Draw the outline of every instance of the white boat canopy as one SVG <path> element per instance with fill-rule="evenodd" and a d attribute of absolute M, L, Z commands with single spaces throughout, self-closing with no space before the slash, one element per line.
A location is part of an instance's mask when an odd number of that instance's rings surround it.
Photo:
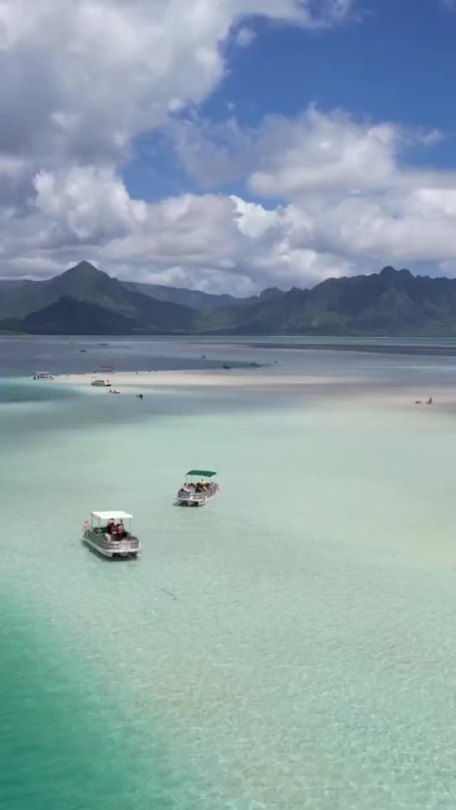
<path fill-rule="evenodd" d="M 131 520 L 133 516 L 123 511 L 113 510 L 115 511 L 97 511 L 91 512 L 91 515 L 101 521 L 108 521 L 112 518 L 114 520 Z"/>

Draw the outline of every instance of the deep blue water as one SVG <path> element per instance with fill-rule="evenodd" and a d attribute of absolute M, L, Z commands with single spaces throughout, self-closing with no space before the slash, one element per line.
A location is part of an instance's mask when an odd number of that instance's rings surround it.
<path fill-rule="evenodd" d="M 256 353 L 250 348 L 243 357 L 237 357 L 238 349 L 229 345 L 212 344 L 205 358 L 207 344 L 195 342 L 190 338 L 175 339 L 167 338 L 125 338 L 109 337 L 105 338 L 43 337 L 0 337 L 0 375 L 33 375 L 35 371 L 48 371 L 54 374 L 71 373 L 86 373 L 97 372 L 101 366 L 113 366 L 118 370 L 129 371 L 144 370 L 221 368 L 224 363 L 229 363 L 234 366 L 245 365 L 248 357 Z"/>

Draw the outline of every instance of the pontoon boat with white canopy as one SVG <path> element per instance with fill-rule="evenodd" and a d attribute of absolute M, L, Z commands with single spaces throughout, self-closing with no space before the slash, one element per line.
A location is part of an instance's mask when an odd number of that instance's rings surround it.
<path fill-rule="evenodd" d="M 90 522 L 85 523 L 83 529 L 85 542 L 103 556 L 112 558 L 117 557 L 136 557 L 140 554 L 141 548 L 139 539 L 131 533 L 132 516 L 124 511 L 114 510 L 112 511 L 95 511 L 91 513 Z"/>

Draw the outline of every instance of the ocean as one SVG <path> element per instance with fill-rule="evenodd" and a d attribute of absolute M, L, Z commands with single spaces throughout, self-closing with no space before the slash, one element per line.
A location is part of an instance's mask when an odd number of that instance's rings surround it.
<path fill-rule="evenodd" d="M 454 494 L 456 363 L 451 342 L 409 342 L 388 352 L 305 350 L 306 340 L 245 340 L 4 338 L 0 340 L 0 480 L 3 557 L 0 568 L 0 804 L 6 810 L 216 810 L 453 810 L 455 803 L 456 556 Z M 142 403 L 132 393 L 110 398 L 106 393 L 30 379 L 36 369 L 62 373 L 95 371 L 103 364 L 126 370 L 239 368 L 251 385 L 217 388 L 166 386 L 149 389 Z M 110 562 L 97 557 L 81 543 L 81 526 L 92 509 L 131 510 L 144 549 L 139 562 Z M 218 470 L 222 496 L 203 509 L 181 509 L 173 501 L 185 470 L 195 466 Z M 318 376 L 322 381 L 302 388 L 280 385 L 282 373 Z M 271 377 L 271 386 L 256 386 L 254 361 Z M 415 395 L 434 396 L 434 406 L 414 406 Z"/>

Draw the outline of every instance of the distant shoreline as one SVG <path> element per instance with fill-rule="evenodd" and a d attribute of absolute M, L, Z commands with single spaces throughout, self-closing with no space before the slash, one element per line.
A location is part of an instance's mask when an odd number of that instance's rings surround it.
<path fill-rule="evenodd" d="M 358 342 L 355 336 L 344 337 L 320 336 L 320 342 L 300 342 L 304 341 L 314 341 L 315 337 L 311 335 L 296 335 L 287 337 L 279 334 L 265 335 L 255 339 L 250 335 L 236 335 L 228 333 L 190 333 L 122 334 L 69 334 L 41 333 L 37 334 L 0 331 L 0 338 L 11 338 L 34 339 L 47 338 L 79 340 L 99 342 L 101 339 L 117 341 L 170 340 L 185 338 L 197 345 L 205 345 L 208 338 L 217 343 L 224 338 L 228 339 L 227 345 L 234 344 L 256 349 L 370 353 L 376 354 L 413 356 L 456 357 L 456 336 L 427 337 L 417 336 L 360 336 L 359 341 L 392 341 L 388 343 Z M 433 341 L 435 345 L 423 342 L 415 344 L 394 342 L 394 341 Z M 445 345 L 438 341 L 449 341 L 454 340 L 454 345 Z"/>
<path fill-rule="evenodd" d="M 336 343 L 314 343 L 310 344 L 298 343 L 270 342 L 266 343 L 252 342 L 248 342 L 247 345 L 251 348 L 259 349 L 265 347 L 276 350 L 296 350 L 352 352 L 356 352 L 397 355 L 396 354 L 420 356 L 456 356 L 456 342 L 454 346 L 404 345 L 396 344 L 386 345 L 363 343 L 348 343 L 344 344 Z M 384 338 L 389 340 L 393 340 L 396 338 Z"/>

